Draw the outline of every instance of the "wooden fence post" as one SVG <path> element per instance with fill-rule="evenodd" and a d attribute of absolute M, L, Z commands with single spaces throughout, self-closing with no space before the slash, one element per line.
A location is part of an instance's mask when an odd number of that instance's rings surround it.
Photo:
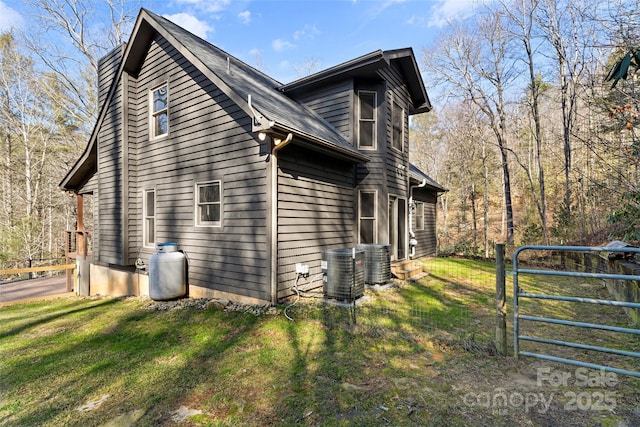
<path fill-rule="evenodd" d="M 507 355 L 507 342 L 506 319 L 506 296 L 505 263 L 505 244 L 496 244 L 496 328 L 495 343 L 497 351 L 501 355 Z"/>

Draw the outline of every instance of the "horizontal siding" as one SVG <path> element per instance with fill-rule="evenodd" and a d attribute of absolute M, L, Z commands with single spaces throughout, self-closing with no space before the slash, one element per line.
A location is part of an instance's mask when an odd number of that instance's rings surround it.
<path fill-rule="evenodd" d="M 124 45 L 121 45 L 110 52 L 98 61 L 98 96 L 99 106 L 102 106 L 108 94 L 110 88 L 119 66 L 124 49 Z"/>
<path fill-rule="evenodd" d="M 414 201 L 420 201 L 424 203 L 424 230 L 416 230 L 416 226 L 415 215 L 413 218 L 413 229 L 418 243 L 416 247 L 416 257 L 431 256 L 435 256 L 437 253 L 436 216 L 437 197 L 435 193 L 423 189 L 416 189 L 413 190 Z"/>
<path fill-rule="evenodd" d="M 353 107 L 353 81 L 351 79 L 335 84 L 323 87 L 322 89 L 305 95 L 297 100 L 323 118 L 339 131 L 347 140 L 351 141 L 353 133 L 352 127 Z"/>
<path fill-rule="evenodd" d="M 137 182 L 130 186 L 129 203 L 129 237 L 132 257 L 138 255 L 146 261 L 153 254 L 153 249 L 142 248 L 142 193 L 144 189 L 156 188 L 156 242 L 176 241 L 186 254 L 189 265 L 189 284 L 269 301 L 266 196 L 267 188 L 265 155 L 261 154 L 260 144 L 251 131 L 251 119 L 221 91 L 160 36 L 152 44 L 135 83 L 135 93 L 130 93 L 130 139 L 135 155 L 135 171 L 129 175 Z M 222 227 L 200 227 L 195 225 L 194 183 L 221 180 L 223 195 Z M 169 96 L 169 136 L 149 141 L 148 98 L 150 89 L 168 80 Z"/>
<path fill-rule="evenodd" d="M 386 105 L 385 122 L 386 168 L 387 184 L 389 192 L 403 197 L 407 197 L 408 189 L 408 181 L 409 159 L 408 117 L 407 112 L 410 111 L 411 102 L 408 89 L 405 83 L 402 75 L 396 64 L 392 62 L 392 66 L 383 69 L 379 71 L 380 75 L 384 78 L 387 83 L 387 90 L 385 94 Z M 392 118 L 392 108 L 394 100 L 405 110 L 403 150 L 401 151 L 392 147 L 392 131 L 393 127 Z"/>
<path fill-rule="evenodd" d="M 279 158 L 278 190 L 279 194 L 278 209 L 278 275 L 279 297 L 291 294 L 290 288 L 295 278 L 295 263 L 309 264 L 311 276 L 319 274 L 322 251 L 328 249 L 354 247 L 354 169 L 353 165 L 335 160 L 293 145 L 282 151 Z"/>
<path fill-rule="evenodd" d="M 99 215 L 99 220 L 96 227 L 98 236 L 98 253 L 94 258 L 103 263 L 122 264 L 123 260 L 122 199 L 122 126 L 122 85 L 120 81 L 108 106 L 98 134 L 98 189 L 99 195 L 97 204 Z"/>

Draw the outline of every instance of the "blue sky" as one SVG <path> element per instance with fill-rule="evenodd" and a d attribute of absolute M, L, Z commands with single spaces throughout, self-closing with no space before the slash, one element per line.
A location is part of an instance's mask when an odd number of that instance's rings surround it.
<path fill-rule="evenodd" d="M 224 50 L 284 83 L 302 76 L 305 64 L 314 63 L 314 72 L 376 50 L 412 47 L 419 62 L 421 50 L 431 44 L 446 21 L 471 11 L 472 0 L 220 0 L 143 0 L 132 2 L 132 7 L 139 5 L 168 18 Z M 28 9 L 22 1 L 0 0 L 0 32 L 13 25 L 21 28 L 30 27 Z"/>

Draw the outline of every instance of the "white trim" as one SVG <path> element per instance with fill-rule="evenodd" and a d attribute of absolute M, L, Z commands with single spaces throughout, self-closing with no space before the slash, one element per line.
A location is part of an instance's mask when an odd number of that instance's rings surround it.
<path fill-rule="evenodd" d="M 377 100 L 377 92 L 373 90 L 357 90 L 357 125 L 356 134 L 357 144 L 357 148 L 363 150 L 377 150 L 377 129 L 378 125 Z M 373 123 L 372 146 L 361 146 L 360 135 L 361 111 L 361 100 L 360 95 L 361 93 L 368 94 L 373 94 L 374 97 L 373 102 L 373 120 L 365 119 L 367 122 L 372 121 Z"/>
<path fill-rule="evenodd" d="M 142 190 L 142 209 L 143 213 L 142 220 L 142 246 L 145 248 L 155 248 L 157 237 L 157 194 L 155 186 L 154 188 L 148 188 Z M 153 210 L 154 214 L 152 218 L 153 218 L 153 230 L 154 228 L 153 242 L 148 242 L 148 236 L 147 219 L 148 217 L 147 212 L 148 208 L 147 203 L 147 193 L 153 193 Z"/>
<path fill-rule="evenodd" d="M 159 139 L 165 137 L 169 135 L 170 128 L 169 123 L 169 111 L 170 101 L 169 94 L 170 96 L 168 81 L 165 80 L 164 82 L 158 85 L 154 86 L 149 90 L 148 97 L 149 113 L 148 117 L 149 135 L 149 140 L 154 140 Z M 155 91 L 163 87 L 166 86 L 167 98 L 166 108 L 158 111 L 159 112 L 154 111 L 153 99 L 153 95 Z M 155 131 L 156 125 L 155 118 L 158 113 L 163 113 L 161 112 L 166 111 L 167 121 L 167 132 L 156 136 Z"/>
<path fill-rule="evenodd" d="M 223 199 L 223 185 L 221 180 L 210 180 L 212 181 L 196 182 L 194 185 L 194 227 L 222 227 L 222 222 L 224 210 L 223 207 L 224 206 Z M 200 215 L 199 188 L 202 186 L 211 185 L 212 184 L 218 184 L 219 190 L 219 194 L 220 202 L 219 200 L 220 210 L 220 221 L 214 221 L 200 222 Z M 211 203 L 215 205 L 215 202 Z"/>

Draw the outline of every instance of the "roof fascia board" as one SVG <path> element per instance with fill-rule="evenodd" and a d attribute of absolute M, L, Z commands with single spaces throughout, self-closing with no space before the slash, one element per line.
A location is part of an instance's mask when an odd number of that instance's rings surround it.
<path fill-rule="evenodd" d="M 413 80 L 413 84 L 412 86 L 420 92 L 424 100 L 420 105 L 415 106 L 412 110 L 412 114 L 424 113 L 432 110 L 432 106 L 429 99 L 420 70 L 416 61 L 413 49 L 409 47 L 407 48 L 392 50 L 384 52 L 385 56 L 389 62 L 397 60 L 406 77 L 409 81 Z"/>
<path fill-rule="evenodd" d="M 280 86 L 278 89 L 284 92 L 289 92 L 303 88 L 308 85 L 313 85 L 343 75 L 362 69 L 376 70 L 388 65 L 388 61 L 385 57 L 383 51 L 379 50 L 365 55 L 335 66 L 311 75 L 287 84 Z"/>
<path fill-rule="evenodd" d="M 253 110 L 257 111 L 264 116 L 253 105 L 253 109 L 249 107 L 248 100 L 240 96 L 231 88 L 214 72 L 208 67 L 195 55 L 181 43 L 159 23 L 155 21 L 155 19 L 147 14 L 146 18 L 156 24 L 153 26 L 155 31 L 167 40 L 187 59 L 193 64 L 223 92 L 249 116 L 253 118 L 254 114 Z"/>
<path fill-rule="evenodd" d="M 62 190 L 71 191 L 76 190 L 82 185 L 69 186 L 73 177 L 81 168 L 84 162 L 88 161 L 90 154 L 95 148 L 95 144 L 97 139 L 98 131 L 101 127 L 103 121 L 106 114 L 107 108 L 112 99 L 117 87 L 117 83 L 120 79 L 133 45 L 132 41 L 136 40 L 137 37 L 142 28 L 146 11 L 142 9 L 135 24 L 131 34 L 130 41 L 126 46 L 117 71 L 114 75 L 109 91 L 102 106 L 100 106 L 100 110 L 98 118 L 90 136 L 89 141 L 83 153 L 60 183 L 59 186 Z"/>
<path fill-rule="evenodd" d="M 366 155 L 356 151 L 347 150 L 334 145 L 330 145 L 323 139 L 315 137 L 314 135 L 293 130 L 285 126 L 276 123 L 273 129 L 277 132 L 284 134 L 293 133 L 298 135 L 305 139 L 313 142 L 325 149 L 329 154 L 334 153 L 339 154 L 341 158 L 346 158 L 361 163 L 370 161 L 371 159 Z M 314 148 L 312 144 L 311 148 Z"/>

